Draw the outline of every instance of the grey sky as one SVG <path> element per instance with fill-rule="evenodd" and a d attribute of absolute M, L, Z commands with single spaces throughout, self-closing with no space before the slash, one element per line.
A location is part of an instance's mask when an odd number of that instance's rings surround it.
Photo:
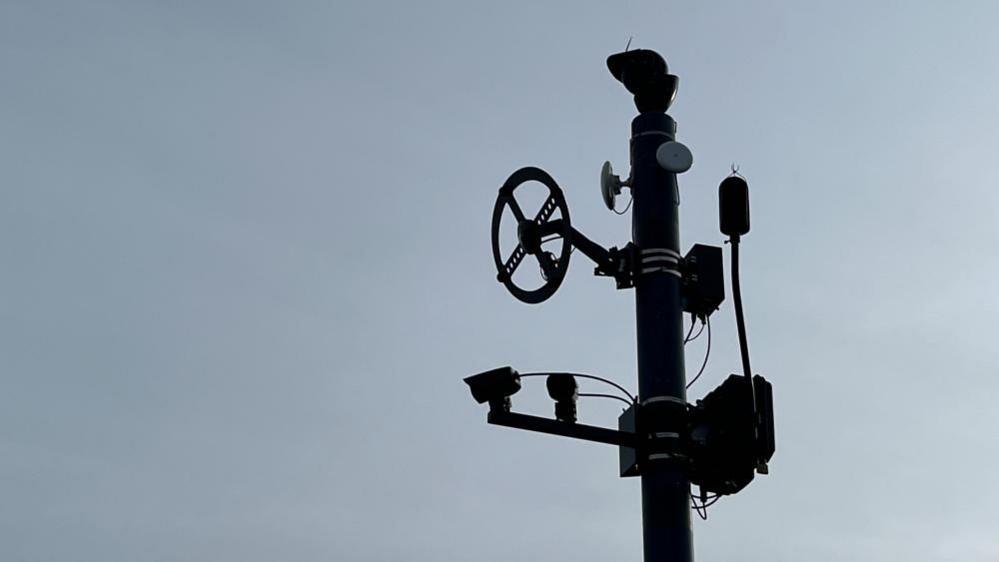
<path fill-rule="evenodd" d="M 598 372 L 635 388 L 633 298 L 576 259 L 559 294 L 541 306 L 520 305 L 495 282 L 487 236 L 496 187 L 520 165 L 542 165 L 563 185 L 576 226 L 608 247 L 627 241 L 630 221 L 605 212 L 597 192 L 598 167 L 607 158 L 624 171 L 632 103 L 603 66 L 606 55 L 631 45 L 660 50 L 682 82 L 672 113 L 696 163 L 681 179 L 682 244 L 717 243 L 716 186 L 736 161 L 750 181 L 754 226 L 745 243 L 743 280 L 753 365 L 775 384 L 778 447 L 771 472 L 694 524 L 699 560 L 999 560 L 996 413 L 996 229 L 999 201 L 996 10 L 994 3 L 611 2 L 6 2 L 0 3 L 0 460 L 0 559 L 14 561 L 641 560 L 638 481 L 618 479 L 614 449 L 489 426 L 459 379 L 492 366 Z M 739 366 L 730 302 L 714 318 L 714 347 L 706 376 L 690 393 L 697 398 Z M 543 385 L 527 385 L 515 402 L 526 411 L 549 412 Z M 613 425 L 617 405 L 582 402 L 581 416 L 592 423 Z M 703 349 L 692 343 L 688 363 L 698 363 Z"/>

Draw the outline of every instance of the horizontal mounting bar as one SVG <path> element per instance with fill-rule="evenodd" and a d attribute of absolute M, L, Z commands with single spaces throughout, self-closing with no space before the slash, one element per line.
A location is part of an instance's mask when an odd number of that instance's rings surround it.
<path fill-rule="evenodd" d="M 497 410 L 493 410 L 488 413 L 488 423 L 498 425 L 528 430 L 627 447 L 634 447 L 637 440 L 635 434 L 600 427 L 561 421 L 535 416 Z"/>

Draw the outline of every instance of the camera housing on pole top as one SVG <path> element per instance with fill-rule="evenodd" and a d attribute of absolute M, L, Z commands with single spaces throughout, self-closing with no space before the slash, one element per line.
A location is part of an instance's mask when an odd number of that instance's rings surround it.
<path fill-rule="evenodd" d="M 633 94 L 636 107 L 640 113 L 667 111 L 675 98 L 678 86 L 678 77 L 669 73 L 665 59 L 653 50 L 639 49 L 615 54 L 607 58 L 607 66 L 613 76 L 625 86 L 627 90 Z"/>

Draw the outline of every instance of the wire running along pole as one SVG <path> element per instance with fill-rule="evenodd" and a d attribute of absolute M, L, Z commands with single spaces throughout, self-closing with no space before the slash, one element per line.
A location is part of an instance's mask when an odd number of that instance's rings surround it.
<path fill-rule="evenodd" d="M 757 409 L 755 391 L 752 378 L 753 374 L 751 370 L 741 293 L 739 270 L 739 255 L 740 235 L 734 235 L 730 237 L 731 255 L 731 275 L 734 305 L 743 371 L 745 376 L 752 402 L 752 411 L 755 419 Z"/>

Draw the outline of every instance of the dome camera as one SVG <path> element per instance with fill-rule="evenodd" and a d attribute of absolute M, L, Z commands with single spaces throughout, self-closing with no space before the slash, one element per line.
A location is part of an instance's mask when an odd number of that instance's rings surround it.
<path fill-rule="evenodd" d="M 628 91 L 634 95 L 635 104 L 640 113 L 653 112 L 665 112 L 675 99 L 678 83 L 678 77 L 669 73 L 667 64 L 661 55 L 651 50 L 640 49 L 613 54 L 607 60 L 607 66 L 613 76 L 625 86 Z"/>
<path fill-rule="evenodd" d="M 553 373 L 548 376 L 546 383 L 549 395 L 555 402 L 555 415 L 558 420 L 572 423 L 576 421 L 576 402 L 578 394 L 578 387 L 575 379 L 570 373 Z"/>

